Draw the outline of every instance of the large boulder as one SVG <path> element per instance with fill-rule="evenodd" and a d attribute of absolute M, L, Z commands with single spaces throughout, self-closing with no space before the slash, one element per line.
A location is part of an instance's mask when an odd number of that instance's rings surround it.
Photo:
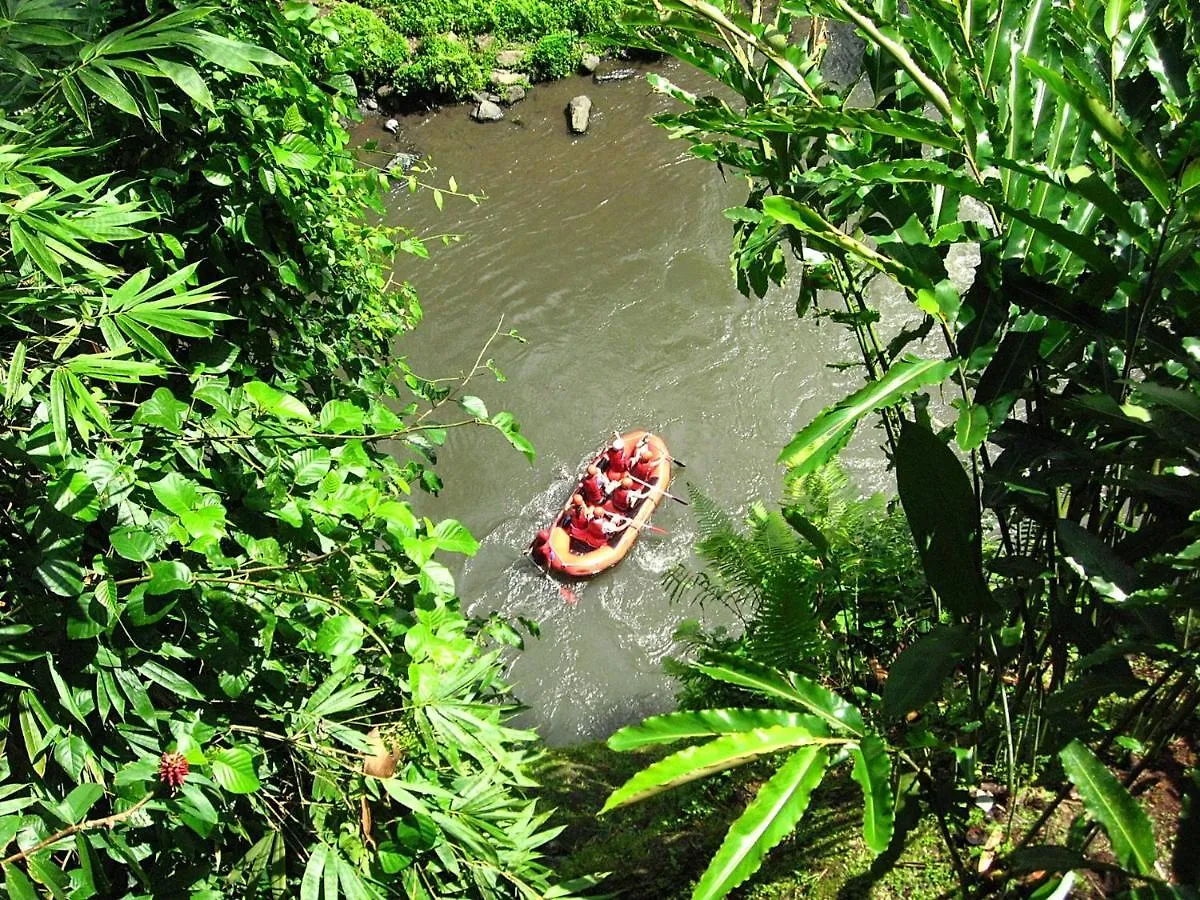
<path fill-rule="evenodd" d="M 526 76 L 520 73 L 510 71 L 501 69 L 495 69 L 490 74 L 490 80 L 491 84 L 497 87 L 506 87 L 518 84 L 524 84 L 526 81 Z"/>
<path fill-rule="evenodd" d="M 472 118 L 479 122 L 490 122 L 500 120 L 504 118 L 504 113 L 500 106 L 489 100 L 484 100 L 478 104 L 472 114 Z"/>
<path fill-rule="evenodd" d="M 600 56 L 594 53 L 586 53 L 581 57 L 580 67 L 581 71 L 586 74 L 593 74 L 599 66 L 601 62 Z"/>
<path fill-rule="evenodd" d="M 397 134 L 399 130 L 399 123 L 397 119 L 393 118 L 389 118 L 383 125 L 383 129 L 393 134 Z"/>
<path fill-rule="evenodd" d="M 499 52 L 496 56 L 496 65 L 501 69 L 512 69 L 518 66 L 524 61 L 526 54 L 524 50 L 518 49 L 510 49 Z"/>
<path fill-rule="evenodd" d="M 510 106 L 525 99 L 526 95 L 526 89 L 519 85 L 508 86 L 502 98 L 505 104 Z"/>
<path fill-rule="evenodd" d="M 589 126 L 592 101 L 585 95 L 579 95 L 570 100 L 567 109 L 571 131 L 576 134 L 584 134 Z"/>

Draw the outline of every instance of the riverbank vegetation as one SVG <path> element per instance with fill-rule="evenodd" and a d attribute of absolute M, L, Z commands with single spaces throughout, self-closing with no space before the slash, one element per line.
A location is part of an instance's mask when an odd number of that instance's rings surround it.
<path fill-rule="evenodd" d="M 384 86 L 389 96 L 410 102 L 425 99 L 454 101 L 464 99 L 485 86 L 500 51 L 514 48 L 525 52 L 510 68 L 535 81 L 561 78 L 577 70 L 585 47 L 602 48 L 617 28 L 624 0 L 366 0 L 362 3 L 336 2 L 328 14 L 343 42 L 357 53 L 360 86 L 371 91 Z"/>
<path fill-rule="evenodd" d="M 860 420 L 876 415 L 927 588 L 892 594 L 897 619 L 881 648 L 850 641 L 847 665 L 826 655 L 865 604 L 841 608 L 848 572 L 810 510 L 786 500 L 781 514 L 755 508 L 747 537 L 710 521 L 702 551 L 717 567 L 699 586 L 748 605 L 746 638 L 716 649 L 707 637 L 689 682 L 732 707 L 681 711 L 620 730 L 608 743 L 619 751 L 703 739 L 646 767 L 609 795 L 606 812 L 761 757 L 778 760 L 712 856 L 692 896 L 721 897 L 759 870 L 768 851 L 802 823 L 816 786 L 846 770 L 861 789 L 863 842 L 883 860 L 905 839 L 895 820 L 896 797 L 905 793 L 933 814 L 964 893 L 1014 890 L 1062 897 L 1078 882 L 1149 896 L 1190 896 L 1196 881 L 1191 740 L 1200 697 L 1194 620 L 1200 531 L 1200 359 L 1198 334 L 1200 183 L 1200 65 L 1195 18 L 1185 2 L 906 4 L 819 0 L 746 10 L 684 0 L 641 8 L 632 18 L 645 45 L 689 62 L 725 84 L 744 105 L 694 95 L 652 75 L 685 109 L 657 119 L 698 156 L 746 175 L 752 190 L 734 220 L 734 264 L 744 293 L 760 295 L 789 275 L 799 315 L 823 315 L 852 331 L 866 382 L 799 431 L 779 456 L 793 482 L 816 474 L 846 445 Z M 832 27 L 852 28 L 865 43 L 860 79 L 834 85 L 822 76 L 821 58 Z M 1156 765 L 1172 771 L 1183 817 L 1151 817 L 1129 790 Z M 1070 829 L 1047 830 L 1075 792 L 1084 804 Z M 884 281 L 911 301 L 906 311 L 879 300 Z M 1018 813 L 1045 788 L 1051 797 L 1031 820 Z M 988 852 L 968 858 L 972 834 Z"/>
<path fill-rule="evenodd" d="M 536 734 L 508 727 L 496 643 L 521 641 L 507 625 L 464 618 L 443 558 L 478 547 L 461 523 L 418 518 L 407 501 L 411 491 L 441 487 L 432 466 L 451 421 L 485 427 L 532 459 L 533 450 L 508 412 L 489 413 L 465 382 L 497 371 L 488 355 L 458 380 L 429 382 L 394 355 L 394 340 L 420 320 L 418 298 L 390 276 L 393 255 L 425 256 L 420 236 L 365 224 L 388 182 L 352 159 L 340 120 L 354 115 L 355 89 L 327 19 L 308 3 L 243 1 L 146 17 L 137 3 L 24 3 L 0 17 L 0 100 L 5 138 L 0 171 L 8 245 L 0 261 L 2 425 L 0 431 L 0 844 L 9 897 L 257 896 L 348 897 L 545 896 L 554 880 L 537 849 L 552 835 L 527 792 Z"/>

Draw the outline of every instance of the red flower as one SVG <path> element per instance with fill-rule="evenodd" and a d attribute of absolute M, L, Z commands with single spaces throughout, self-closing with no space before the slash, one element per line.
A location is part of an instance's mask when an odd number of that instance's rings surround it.
<path fill-rule="evenodd" d="M 189 770 L 188 762 L 182 753 L 175 752 L 173 753 L 164 753 L 160 759 L 159 774 L 160 780 L 170 787 L 173 794 L 183 782 Z"/>

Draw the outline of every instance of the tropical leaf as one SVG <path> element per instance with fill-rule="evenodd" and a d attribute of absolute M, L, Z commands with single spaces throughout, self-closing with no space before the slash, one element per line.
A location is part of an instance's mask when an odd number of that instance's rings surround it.
<path fill-rule="evenodd" d="M 928 429 L 909 423 L 903 428 L 895 455 L 897 486 L 930 586 L 952 612 L 961 617 L 996 611 L 999 607 L 989 592 L 982 570 L 981 543 L 982 537 L 978 502 L 965 471 L 951 450 Z"/>
<path fill-rule="evenodd" d="M 867 735 L 849 750 L 853 760 L 852 777 L 862 788 L 864 797 L 864 841 L 869 849 L 877 855 L 885 851 L 890 845 L 894 829 L 894 801 L 891 786 L 891 763 L 884 741 L 873 735 Z"/>
<path fill-rule="evenodd" d="M 798 473 L 809 472 L 826 462 L 845 445 L 859 420 L 865 415 L 894 405 L 902 399 L 928 385 L 941 383 L 957 368 L 953 360 L 924 359 L 908 356 L 891 366 L 885 375 L 861 388 L 821 413 L 791 440 L 779 456 L 779 461 Z"/>
<path fill-rule="evenodd" d="M 712 653 L 709 658 L 712 662 L 692 664 L 694 668 L 718 680 L 761 693 L 768 697 L 803 707 L 825 721 L 837 731 L 847 732 L 858 737 L 865 733 L 865 725 L 859 710 L 832 692 L 811 680 L 792 673 L 787 673 L 749 660 Z"/>
<path fill-rule="evenodd" d="M 685 783 L 744 764 L 760 757 L 807 745 L 828 743 L 829 739 L 814 735 L 808 728 L 801 726 L 775 726 L 720 736 L 705 744 L 681 750 L 651 765 L 631 778 L 611 794 L 600 813 L 642 800 Z"/>
<path fill-rule="evenodd" d="M 1154 876 L 1156 852 L 1154 834 L 1148 815 L 1106 767 L 1079 740 L 1073 740 L 1058 754 L 1067 775 L 1078 791 L 1089 814 L 1103 826 L 1119 862 L 1125 867 L 1141 875 Z"/>
<path fill-rule="evenodd" d="M 816 735 L 826 735 L 828 731 L 822 719 L 790 710 L 771 709 L 729 708 L 678 712 L 650 717 L 639 724 L 622 728 L 609 737 L 607 742 L 610 749 L 623 752 L 649 745 L 668 743 L 680 740 L 728 734 L 773 727 L 801 727 Z"/>
<path fill-rule="evenodd" d="M 725 896 L 759 868 L 767 852 L 792 832 L 808 807 L 811 794 L 823 777 L 828 760 L 828 751 L 823 747 L 805 747 L 795 752 L 761 788 L 741 816 L 734 822 L 693 892 L 693 900 L 714 900 Z"/>

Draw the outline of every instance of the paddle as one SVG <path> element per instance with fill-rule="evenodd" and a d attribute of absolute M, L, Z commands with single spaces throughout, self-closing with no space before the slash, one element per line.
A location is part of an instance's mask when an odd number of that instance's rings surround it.
<path fill-rule="evenodd" d="M 685 506 L 690 506 L 690 502 L 672 494 L 661 488 L 646 482 L 629 473 L 629 477 L 635 482 L 653 490 L 656 490 L 668 498 Z"/>

